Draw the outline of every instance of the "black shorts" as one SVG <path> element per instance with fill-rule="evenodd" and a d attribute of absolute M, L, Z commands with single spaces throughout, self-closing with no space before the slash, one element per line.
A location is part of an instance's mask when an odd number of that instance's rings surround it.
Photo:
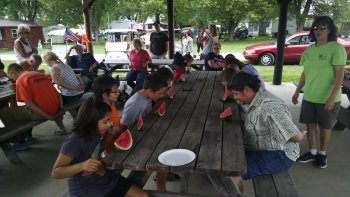
<path fill-rule="evenodd" d="M 125 195 L 133 184 L 127 179 L 125 177 L 121 176 L 120 177 L 117 183 L 117 184 L 110 193 L 106 194 L 105 197 L 124 197 Z"/>

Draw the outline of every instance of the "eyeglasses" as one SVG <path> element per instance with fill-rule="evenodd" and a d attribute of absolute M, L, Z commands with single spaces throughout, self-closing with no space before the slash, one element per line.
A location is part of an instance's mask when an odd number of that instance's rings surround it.
<path fill-rule="evenodd" d="M 319 30 L 322 31 L 326 30 L 328 27 L 329 26 L 316 26 L 312 29 L 315 31 Z"/>

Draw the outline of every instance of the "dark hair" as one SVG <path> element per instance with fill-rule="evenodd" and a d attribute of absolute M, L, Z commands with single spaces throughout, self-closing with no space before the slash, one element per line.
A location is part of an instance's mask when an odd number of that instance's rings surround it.
<path fill-rule="evenodd" d="M 237 74 L 238 74 L 239 71 L 237 71 L 231 68 L 228 68 L 224 70 L 221 73 L 220 77 L 220 81 L 223 81 L 230 82 L 233 77 Z"/>
<path fill-rule="evenodd" d="M 111 112 L 111 107 L 106 103 L 100 99 L 96 99 L 93 95 L 85 101 L 80 108 L 74 125 L 73 132 L 74 132 L 80 137 L 88 139 L 98 135 L 98 121 L 103 118 L 105 117 L 108 112 Z"/>
<path fill-rule="evenodd" d="M 186 63 L 190 61 L 193 61 L 194 59 L 190 54 L 186 54 L 182 57 L 184 57 L 186 61 Z"/>
<path fill-rule="evenodd" d="M 240 72 L 234 76 L 230 81 L 227 86 L 228 90 L 231 91 L 233 90 L 238 91 L 243 91 L 244 87 L 247 86 L 253 90 L 255 92 L 257 92 L 258 91 L 260 87 L 260 83 L 261 83 L 257 76 L 255 76 L 245 72 Z"/>
<path fill-rule="evenodd" d="M 232 54 L 227 54 L 229 55 L 226 55 L 224 59 L 225 67 L 228 68 L 232 68 L 236 66 L 241 70 L 241 69 L 244 65 L 244 63 L 239 60 Z"/>
<path fill-rule="evenodd" d="M 337 28 L 334 23 L 332 19 L 328 16 L 317 16 L 312 24 L 310 32 L 310 40 L 317 42 L 314 31 L 314 27 L 322 25 L 327 26 L 327 27 L 330 31 L 330 33 L 328 35 L 328 41 L 336 41 L 337 39 L 337 32 L 338 32 Z"/>
<path fill-rule="evenodd" d="M 5 66 L 1 60 L 0 61 L 0 69 L 2 69 L 2 71 L 5 67 Z"/>
<path fill-rule="evenodd" d="M 150 89 L 154 92 L 155 92 L 163 88 L 168 86 L 167 81 L 165 81 L 161 75 L 158 73 L 156 72 L 146 76 L 145 81 L 144 79 L 143 89 Z"/>
<path fill-rule="evenodd" d="M 11 74 L 9 73 L 13 72 L 19 72 L 23 71 L 23 69 L 20 65 L 16 63 L 13 63 L 9 65 L 7 71 L 7 73 Z"/>
<path fill-rule="evenodd" d="M 174 80 L 174 76 L 172 71 L 169 69 L 165 67 L 161 67 L 163 68 L 158 69 L 158 71 L 157 71 L 166 82 L 170 80 Z"/>
<path fill-rule="evenodd" d="M 110 94 L 111 92 L 112 87 L 115 85 L 119 86 L 120 82 L 119 83 L 119 79 L 115 79 L 111 77 L 106 75 L 102 75 L 94 79 L 92 86 L 93 91 L 94 95 L 98 100 L 101 99 L 102 101 L 102 95 L 105 93 Z"/>

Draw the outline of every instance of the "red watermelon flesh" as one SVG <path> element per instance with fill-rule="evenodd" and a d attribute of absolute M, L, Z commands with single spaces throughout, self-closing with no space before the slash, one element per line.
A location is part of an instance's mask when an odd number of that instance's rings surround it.
<path fill-rule="evenodd" d="M 167 92 L 167 93 L 169 97 L 169 98 L 173 99 L 173 94 L 172 87 L 170 87 Z"/>
<path fill-rule="evenodd" d="M 224 94 L 222 100 L 226 102 L 232 102 L 233 100 L 229 95 L 229 91 L 225 88 Z"/>
<path fill-rule="evenodd" d="M 220 114 L 220 118 L 228 121 L 232 121 L 232 113 L 231 106 L 227 108 Z"/>
<path fill-rule="evenodd" d="M 166 104 L 164 100 L 158 107 L 157 112 L 156 112 L 159 116 L 163 116 L 165 114 Z"/>
<path fill-rule="evenodd" d="M 141 130 L 143 125 L 143 122 L 142 115 L 140 115 L 138 120 L 137 129 L 137 130 Z"/>
<path fill-rule="evenodd" d="M 183 74 L 180 75 L 180 80 L 183 81 L 185 81 L 185 75 Z"/>
<path fill-rule="evenodd" d="M 114 147 L 115 145 L 116 149 L 121 150 L 127 150 L 131 148 L 133 143 L 132 136 L 129 130 L 128 129 L 126 130 L 122 133 L 120 135 L 114 142 Z"/>

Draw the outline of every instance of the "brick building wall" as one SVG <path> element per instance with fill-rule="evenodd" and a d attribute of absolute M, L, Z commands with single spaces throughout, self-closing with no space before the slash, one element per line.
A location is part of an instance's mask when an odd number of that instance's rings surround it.
<path fill-rule="evenodd" d="M 18 38 L 17 31 L 17 26 L 13 26 L 11 27 L 0 27 L 1 34 L 0 39 L 0 49 L 13 49 L 14 43 L 14 41 Z M 39 40 L 44 41 L 43 31 L 41 26 L 31 26 L 30 29 L 31 29 L 30 33 L 29 38 L 30 43 L 37 47 L 38 43 Z"/>

